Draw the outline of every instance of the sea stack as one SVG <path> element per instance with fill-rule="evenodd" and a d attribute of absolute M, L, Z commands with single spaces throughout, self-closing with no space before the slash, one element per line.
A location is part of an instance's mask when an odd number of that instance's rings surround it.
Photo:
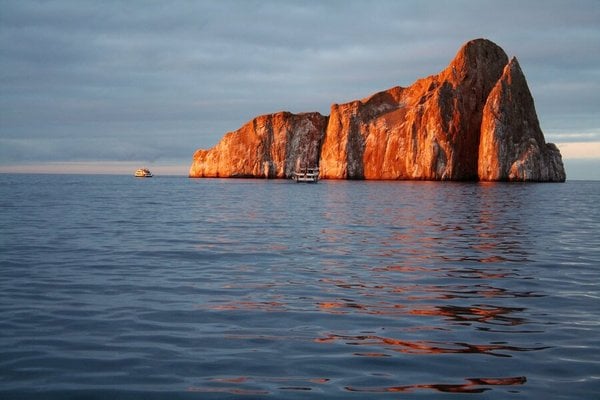
<path fill-rule="evenodd" d="M 408 87 L 397 86 L 362 99 L 343 104 L 332 104 L 329 117 L 315 112 L 299 114 L 283 112 L 256 117 L 236 131 L 227 133 L 213 149 L 195 151 L 189 177 L 222 177 L 289 178 L 296 166 L 319 166 L 323 179 L 534 181 L 564 181 L 566 177 L 560 152 L 554 144 L 546 143 L 538 121 L 533 99 L 516 57 L 510 60 L 500 47 L 487 39 L 475 39 L 464 44 L 449 65 L 439 74 L 420 79 Z"/>
<path fill-rule="evenodd" d="M 515 57 L 505 67 L 502 75 L 488 96 L 484 109 L 479 147 L 478 174 L 480 180 L 491 181 L 543 181 L 564 182 L 566 176 L 560 152 L 554 143 L 546 143 L 536 114 L 533 100 L 524 75 Z"/>

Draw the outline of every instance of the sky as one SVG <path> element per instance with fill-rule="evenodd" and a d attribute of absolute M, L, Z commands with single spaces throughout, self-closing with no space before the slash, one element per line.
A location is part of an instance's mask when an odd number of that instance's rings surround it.
<path fill-rule="evenodd" d="M 418 79 L 442 71 L 465 41 L 484 36 L 502 47 L 509 56 L 517 56 L 529 84 L 546 141 L 557 143 L 563 155 L 568 179 L 600 179 L 600 0 L 409 1 L 284 1 L 223 0 L 207 1 L 54 1 L 0 0 L 0 172 L 131 173 L 136 167 L 147 166 L 157 173 L 187 175 L 195 149 L 213 147 L 226 132 L 236 130 L 255 116 L 285 110 L 293 112 L 317 111 L 328 116 L 331 103 L 344 103 L 395 86 L 408 86 Z"/>

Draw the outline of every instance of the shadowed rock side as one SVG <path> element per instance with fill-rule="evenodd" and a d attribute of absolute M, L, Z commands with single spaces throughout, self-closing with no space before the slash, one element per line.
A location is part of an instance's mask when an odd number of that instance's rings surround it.
<path fill-rule="evenodd" d="M 513 58 L 505 68 L 502 76 L 493 89 L 489 96 L 485 105 L 481 131 L 481 138 L 479 152 L 479 179 L 489 181 L 548 181 L 563 182 L 566 177 L 560 153 L 558 149 L 554 144 L 546 143 L 535 111 L 534 101 L 530 93 L 526 80 L 517 60 Z"/>
<path fill-rule="evenodd" d="M 515 59 L 510 62 L 502 49 L 489 40 L 477 39 L 464 44 L 451 63 L 440 73 L 417 81 L 408 88 L 395 87 L 361 100 L 332 105 L 329 118 L 316 113 L 298 114 L 280 113 L 257 117 L 237 131 L 227 134 L 213 149 L 196 151 L 190 171 L 190 177 L 257 177 L 278 178 L 289 177 L 296 164 L 319 165 L 321 178 L 338 179 L 503 180 L 564 181 L 565 175 L 560 153 L 554 145 L 545 143 L 525 79 Z"/>

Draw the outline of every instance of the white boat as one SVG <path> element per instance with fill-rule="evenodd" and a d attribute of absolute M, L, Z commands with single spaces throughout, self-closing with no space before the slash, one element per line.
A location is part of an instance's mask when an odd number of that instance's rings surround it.
<path fill-rule="evenodd" d="M 311 168 L 300 168 L 295 170 L 291 178 L 298 183 L 303 182 L 310 183 L 314 183 L 318 182 L 319 176 L 319 167 L 313 167 Z"/>
<path fill-rule="evenodd" d="M 136 170 L 134 176 L 137 177 L 145 177 L 143 178 L 149 177 L 153 177 L 153 176 L 149 169 L 145 168 L 141 168 Z"/>

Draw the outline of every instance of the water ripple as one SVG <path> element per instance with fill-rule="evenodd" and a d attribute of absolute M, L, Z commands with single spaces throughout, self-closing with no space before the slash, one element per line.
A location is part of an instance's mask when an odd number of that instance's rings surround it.
<path fill-rule="evenodd" d="M 486 398 L 592 398 L 596 391 L 600 325 L 600 237 L 599 184 L 586 182 L 551 185 L 456 184 L 424 182 L 325 182 L 310 186 L 277 181 L 157 179 L 141 182 L 129 177 L 0 176 L 0 187 L 10 187 L 0 206 L 0 397 L 9 399 L 46 398 L 210 398 L 379 398 L 412 393 L 426 399 L 485 392 Z"/>

